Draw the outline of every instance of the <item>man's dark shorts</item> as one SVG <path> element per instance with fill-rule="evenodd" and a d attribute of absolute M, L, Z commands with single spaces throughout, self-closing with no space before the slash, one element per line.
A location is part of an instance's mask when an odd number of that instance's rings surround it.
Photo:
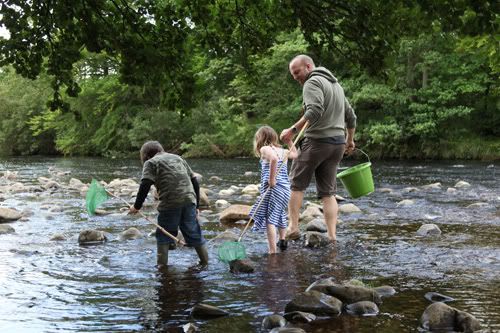
<path fill-rule="evenodd" d="M 196 206 L 192 202 L 177 208 L 173 208 L 159 211 L 158 220 L 158 224 L 174 236 L 177 236 L 179 228 L 180 229 L 188 246 L 198 246 L 202 245 L 206 242 L 202 235 L 200 226 L 196 217 Z M 157 244 L 163 244 L 176 243 L 171 238 L 165 235 L 162 231 L 157 228 L 156 233 Z"/>
<path fill-rule="evenodd" d="M 323 142 L 319 140 L 309 138 L 305 138 L 300 147 L 300 152 L 298 158 L 293 160 L 290 173 L 291 181 L 291 189 L 294 191 L 305 191 L 310 183 L 313 175 L 315 175 L 317 192 L 318 197 L 325 197 L 334 195 L 336 191 L 336 176 L 338 164 L 342 159 L 345 149 L 345 144 L 334 144 Z"/>

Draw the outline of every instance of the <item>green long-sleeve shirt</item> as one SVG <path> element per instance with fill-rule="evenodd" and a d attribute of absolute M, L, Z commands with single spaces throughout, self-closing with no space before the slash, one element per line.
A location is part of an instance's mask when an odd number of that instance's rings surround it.
<path fill-rule="evenodd" d="M 323 67 L 318 67 L 311 71 L 303 87 L 303 100 L 305 112 L 304 116 L 309 122 L 309 126 L 305 133 L 305 137 L 316 138 L 324 138 L 345 135 L 345 128 L 356 128 L 356 116 L 353 109 L 344 94 L 344 90 L 329 70 Z"/>

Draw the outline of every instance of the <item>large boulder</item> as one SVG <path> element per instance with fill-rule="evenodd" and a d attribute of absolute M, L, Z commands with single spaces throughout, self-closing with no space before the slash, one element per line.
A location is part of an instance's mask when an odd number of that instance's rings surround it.
<path fill-rule="evenodd" d="M 283 327 L 286 325 L 286 321 L 284 317 L 280 315 L 274 314 L 273 315 L 267 316 L 263 319 L 261 327 L 266 330 L 269 330 L 278 327 Z"/>
<path fill-rule="evenodd" d="M 344 205 L 339 205 L 339 212 L 344 213 L 360 213 L 361 211 L 356 205 L 352 204 L 342 204 Z"/>
<path fill-rule="evenodd" d="M 342 303 L 338 298 L 333 297 L 314 290 L 298 293 L 285 307 L 285 313 L 296 311 L 300 311 L 305 312 L 312 313 L 316 315 L 322 315 L 335 316 L 340 314 L 342 309 Z"/>
<path fill-rule="evenodd" d="M 337 298 L 344 303 L 349 304 L 355 303 L 361 301 L 369 301 L 373 302 L 377 304 L 381 304 L 381 298 L 379 294 L 375 290 L 364 287 L 359 286 L 343 285 L 334 285 L 332 286 L 328 286 L 324 289 L 327 294 Z"/>
<path fill-rule="evenodd" d="M 437 236 L 441 235 L 441 231 L 437 225 L 433 224 L 423 224 L 417 231 L 417 235 L 422 237 L 431 236 Z"/>
<path fill-rule="evenodd" d="M 315 218 L 306 225 L 306 231 L 312 231 L 324 233 L 327 232 L 327 227 L 325 222 L 323 218 Z"/>
<path fill-rule="evenodd" d="M 288 312 L 284 314 L 284 318 L 288 321 L 294 323 L 308 323 L 312 321 L 316 320 L 316 316 L 314 314 L 300 311 L 291 311 L 293 312 Z"/>
<path fill-rule="evenodd" d="M 310 205 L 304 210 L 300 216 L 300 221 L 306 223 L 314 219 L 319 217 L 322 218 L 323 214 L 319 206 L 314 205 Z"/>
<path fill-rule="evenodd" d="M 241 220 L 248 220 L 249 218 L 249 214 L 252 206 L 236 204 L 238 205 L 232 205 L 223 211 L 221 213 L 220 217 L 220 221 L 223 223 L 228 223 L 235 222 Z"/>
<path fill-rule="evenodd" d="M 451 307 L 446 304 L 441 302 L 437 302 L 430 305 L 426 308 L 420 319 L 421 325 L 425 330 L 434 331 L 453 331 L 471 333 L 481 329 L 480 323 L 476 318 L 469 314 Z"/>
<path fill-rule="evenodd" d="M 210 201 L 207 194 L 207 189 L 205 188 L 200 188 L 200 207 L 205 207 L 205 208 L 210 206 Z"/>
<path fill-rule="evenodd" d="M 9 225 L 0 225 L 0 235 L 3 234 L 15 233 L 15 229 Z"/>
<path fill-rule="evenodd" d="M 97 230 L 85 230 L 80 232 L 78 240 L 79 244 L 83 245 L 87 245 L 103 243 L 107 241 L 107 237 L 105 235 L 103 231 Z"/>
<path fill-rule="evenodd" d="M 370 301 L 362 301 L 354 303 L 353 303 L 346 306 L 346 312 L 352 315 L 369 316 L 373 316 L 378 314 L 379 310 L 378 306 L 374 303 Z"/>
<path fill-rule="evenodd" d="M 11 222 L 15 221 L 21 218 L 22 216 L 21 212 L 18 211 L 13 209 L 4 207 L 0 207 L 0 223 L 4 223 Z"/>
<path fill-rule="evenodd" d="M 249 184 L 251 185 L 247 185 L 244 189 L 243 187 L 242 192 L 244 194 L 253 195 L 257 195 L 260 193 L 259 189 L 259 185 L 253 184 Z"/>
<path fill-rule="evenodd" d="M 252 260 L 248 259 L 241 259 L 239 260 L 234 260 L 230 262 L 229 261 L 230 268 L 230 272 L 235 273 L 252 273 L 255 271 L 255 267 L 256 265 Z"/>
<path fill-rule="evenodd" d="M 120 239 L 125 240 L 135 239 L 142 238 L 143 236 L 142 232 L 136 228 L 134 227 L 132 227 L 124 231 L 120 234 Z"/>
<path fill-rule="evenodd" d="M 305 233 L 305 246 L 313 248 L 317 248 L 329 246 L 332 242 L 328 236 L 324 233 L 314 231 L 310 231 Z"/>
<path fill-rule="evenodd" d="M 191 315 L 194 317 L 199 318 L 212 318 L 224 316 L 228 315 L 230 314 L 226 311 L 214 306 L 206 304 L 200 303 L 194 306 L 191 311 Z"/>

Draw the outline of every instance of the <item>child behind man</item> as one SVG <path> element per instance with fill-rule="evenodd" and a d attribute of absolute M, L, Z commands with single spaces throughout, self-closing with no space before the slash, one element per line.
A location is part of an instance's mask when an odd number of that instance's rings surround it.
<path fill-rule="evenodd" d="M 287 208 L 291 193 L 286 162 L 288 158 L 293 159 L 297 157 L 297 151 L 291 140 L 286 143 L 290 149 L 289 151 L 283 148 L 279 143 L 277 134 L 275 130 L 268 126 L 262 126 L 257 131 L 254 138 L 254 151 L 257 157 L 260 157 L 261 171 L 261 178 L 260 195 L 250 212 L 250 216 L 253 216 L 254 224 L 253 230 L 259 230 L 266 229 L 267 233 L 269 253 L 275 254 L 277 245 L 283 252 L 287 247 L 287 242 L 285 239 L 287 224 Z M 276 244 L 276 228 L 278 228 L 279 238 L 279 242 Z"/>
<path fill-rule="evenodd" d="M 199 204 L 199 184 L 191 169 L 184 159 L 174 154 L 166 153 L 160 143 L 156 141 L 148 141 L 141 147 L 140 154 L 143 169 L 140 187 L 134 204 L 130 209 L 131 214 L 137 213 L 141 208 L 148 194 L 150 187 L 154 184 L 159 194 L 160 202 L 158 208 L 158 224 L 176 237 L 179 227 L 188 246 L 194 247 L 199 257 L 201 266 L 208 264 L 208 255 L 200 226 L 197 220 L 197 208 Z M 175 245 L 174 241 L 157 229 L 156 233 L 157 245 L 157 264 L 166 266 L 168 262 L 168 253 L 170 245 Z"/>

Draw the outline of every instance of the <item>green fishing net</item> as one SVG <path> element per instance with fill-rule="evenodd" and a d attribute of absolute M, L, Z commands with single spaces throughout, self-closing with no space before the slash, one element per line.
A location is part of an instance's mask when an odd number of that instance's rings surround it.
<path fill-rule="evenodd" d="M 108 195 L 104 187 L 98 183 L 96 179 L 92 179 L 92 181 L 86 195 L 86 206 L 87 210 L 90 215 L 94 215 L 97 207 L 108 199 Z"/>
<path fill-rule="evenodd" d="M 219 259 L 223 262 L 228 263 L 234 260 L 240 260 L 246 258 L 246 253 L 244 245 L 240 242 L 231 241 L 227 241 L 220 246 L 218 250 L 218 255 Z"/>

